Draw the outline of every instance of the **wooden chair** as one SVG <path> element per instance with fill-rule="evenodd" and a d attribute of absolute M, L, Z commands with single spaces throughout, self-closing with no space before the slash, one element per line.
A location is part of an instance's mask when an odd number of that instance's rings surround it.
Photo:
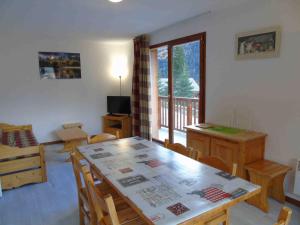
<path fill-rule="evenodd" d="M 91 225 L 120 225 L 124 224 L 129 225 L 146 225 L 146 223 L 137 215 L 133 209 L 128 206 L 127 208 L 121 210 L 117 210 L 112 196 L 110 194 L 105 196 L 98 192 L 94 184 L 92 176 L 90 173 L 85 173 L 84 175 L 88 190 L 91 202 L 92 202 L 95 218 L 90 221 L 92 221 Z"/>
<path fill-rule="evenodd" d="M 273 224 L 276 225 L 289 225 L 291 218 L 292 214 L 292 210 L 291 209 L 287 207 L 283 207 L 280 212 L 279 216 L 278 217 L 277 223 Z"/>
<path fill-rule="evenodd" d="M 234 163 L 232 166 L 232 170 L 228 165 L 226 165 L 224 161 L 216 157 L 208 156 L 201 157 L 201 153 L 198 152 L 198 156 L 197 160 L 200 162 L 215 168 L 226 172 L 232 175 L 232 176 L 236 176 L 237 170 L 237 164 Z"/>
<path fill-rule="evenodd" d="M 83 170 L 87 170 L 85 166 L 81 165 L 79 157 L 78 159 L 75 152 L 71 154 L 71 159 L 74 173 L 76 181 L 78 195 L 79 213 L 80 225 L 84 225 L 85 223 L 85 218 L 89 221 L 90 221 L 89 206 L 88 200 L 87 197 L 87 192 L 83 182 L 82 181 L 81 175 Z"/>
<path fill-rule="evenodd" d="M 204 225 L 221 225 L 219 224 L 226 225 L 230 225 L 229 218 L 229 214 L 228 210 L 224 210 L 224 211 L 217 215 L 209 221 L 205 222 Z"/>
<path fill-rule="evenodd" d="M 215 168 L 226 172 L 231 174 L 232 176 L 236 176 L 237 168 L 237 164 L 233 164 L 232 169 L 232 170 L 220 159 L 216 157 L 208 157 L 210 156 L 201 157 L 201 153 L 199 151 L 198 154 L 198 158 L 197 160 L 205 164 Z M 218 224 L 228 225 L 230 224 L 229 220 L 229 216 L 230 214 L 229 210 L 226 210 L 218 216 L 213 219 L 209 222 L 204 225 L 220 225 Z"/>
<path fill-rule="evenodd" d="M 92 137 L 89 137 L 88 140 L 88 144 L 94 144 L 102 142 L 107 141 L 118 139 L 120 138 L 120 132 L 118 131 L 117 130 L 115 135 L 113 135 L 108 133 L 104 133 L 96 135 Z"/>
<path fill-rule="evenodd" d="M 84 225 L 85 223 L 85 219 L 86 217 L 87 221 L 91 222 L 93 212 L 90 210 L 92 206 L 90 201 L 89 200 L 88 195 L 88 191 L 85 184 L 84 180 L 81 179 L 84 178 L 84 174 L 90 172 L 88 167 L 84 165 L 81 164 L 80 159 L 81 161 L 81 156 L 76 152 L 75 152 L 71 154 L 71 159 L 73 167 L 74 174 L 75 176 L 78 194 L 79 212 L 80 225 Z M 109 187 L 110 186 L 103 182 L 102 183 L 95 185 L 98 191 L 104 195 L 109 194 L 113 195 L 117 203 L 119 208 L 124 208 L 126 203 L 121 199 L 119 195 Z"/>
<path fill-rule="evenodd" d="M 194 150 L 191 148 L 187 148 L 183 145 L 179 143 L 177 143 L 171 144 L 168 139 L 165 139 L 164 146 L 164 147 L 176 152 L 183 155 L 191 158 L 197 160 L 198 156 L 198 152 Z"/>

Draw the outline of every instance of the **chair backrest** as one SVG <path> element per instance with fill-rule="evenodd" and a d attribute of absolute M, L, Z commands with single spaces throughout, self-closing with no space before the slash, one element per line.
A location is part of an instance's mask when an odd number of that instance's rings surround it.
<path fill-rule="evenodd" d="M 226 165 L 224 161 L 216 157 L 206 156 L 204 157 L 199 157 L 198 160 L 199 161 L 205 164 L 220 170 L 224 171 L 233 175 L 234 176 L 236 176 L 237 169 L 237 165 L 235 164 L 233 164 L 232 169 Z"/>
<path fill-rule="evenodd" d="M 195 150 L 194 149 L 190 147 L 189 149 L 188 147 L 189 153 L 189 157 L 193 159 L 198 161 L 199 155 L 199 151 Z"/>
<path fill-rule="evenodd" d="M 289 225 L 291 218 L 292 214 L 292 210 L 291 209 L 287 207 L 283 207 L 280 212 L 280 213 L 278 217 L 277 223 L 274 225 Z"/>
<path fill-rule="evenodd" d="M 183 155 L 191 158 L 195 160 L 199 159 L 198 158 L 198 152 L 192 148 L 188 148 L 183 145 L 179 143 L 177 143 L 171 144 L 168 139 L 165 139 L 164 146 L 164 147 L 176 152 Z"/>
<path fill-rule="evenodd" d="M 95 185 L 93 181 L 92 176 L 90 173 L 85 173 L 84 176 L 85 176 L 85 180 L 87 184 L 87 188 L 92 201 L 93 211 L 95 212 L 96 218 L 93 222 L 92 225 L 106 224 L 104 222 L 104 220 L 105 216 L 108 215 L 112 225 L 120 225 L 120 223 L 118 217 L 113 199 L 111 195 L 103 196 L 96 190 Z"/>
<path fill-rule="evenodd" d="M 89 193 L 87 186 L 87 176 L 89 176 L 90 172 L 89 168 L 86 166 L 81 164 L 80 159 L 81 159 L 80 155 L 76 152 L 72 152 L 71 155 L 71 159 L 76 180 L 77 187 L 78 193 L 80 196 L 80 192 L 85 188 L 87 200 L 87 202 L 90 214 L 90 223 L 93 225 L 95 224 L 96 217 L 92 201 L 92 198 L 90 194 Z M 94 181 L 91 175 L 91 181 L 94 185 Z M 83 181 L 82 183 L 82 179 L 83 177 Z"/>
<path fill-rule="evenodd" d="M 73 152 L 71 155 L 71 159 L 73 170 L 75 176 L 77 188 L 79 194 L 79 192 L 83 187 L 84 189 L 84 183 L 82 181 L 81 175 L 83 170 L 85 169 L 81 168 L 85 166 L 80 163 L 80 158 L 78 154 L 79 153 Z"/>
<path fill-rule="evenodd" d="M 121 138 L 120 137 L 120 132 L 118 131 L 117 130 L 115 135 L 114 135 L 106 133 L 104 133 L 96 135 L 93 137 L 88 138 L 88 144 L 92 144 L 101 143 L 101 142 L 117 139 Z"/>

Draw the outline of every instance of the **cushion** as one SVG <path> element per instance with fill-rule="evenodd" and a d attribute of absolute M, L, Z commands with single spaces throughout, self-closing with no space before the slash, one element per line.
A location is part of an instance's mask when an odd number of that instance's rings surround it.
<path fill-rule="evenodd" d="M 33 131 L 27 130 L 22 130 L 18 131 L 4 132 L 2 134 L 2 143 L 3 145 L 7 145 L 12 147 L 16 147 L 23 148 L 33 146 L 38 146 L 38 143 L 35 137 L 32 132 Z"/>

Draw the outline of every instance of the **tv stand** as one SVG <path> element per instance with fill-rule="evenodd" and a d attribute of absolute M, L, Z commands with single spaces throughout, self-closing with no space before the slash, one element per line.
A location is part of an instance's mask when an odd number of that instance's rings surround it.
<path fill-rule="evenodd" d="M 125 115 L 113 114 L 109 114 L 106 116 L 115 117 L 123 117 Z"/>
<path fill-rule="evenodd" d="M 121 138 L 125 138 L 133 136 L 132 135 L 132 127 L 131 125 L 132 121 L 130 116 L 126 115 L 116 115 L 112 114 L 114 115 L 106 115 L 102 117 L 103 121 L 103 132 L 108 133 L 115 135 L 118 130 Z"/>

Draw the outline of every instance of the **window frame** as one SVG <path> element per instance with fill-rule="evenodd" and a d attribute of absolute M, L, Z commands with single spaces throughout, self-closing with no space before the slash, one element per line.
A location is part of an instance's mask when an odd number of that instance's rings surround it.
<path fill-rule="evenodd" d="M 169 95 L 168 94 L 169 100 L 170 108 L 173 109 L 173 99 L 172 101 L 173 95 L 173 72 L 172 70 L 173 66 L 172 62 L 173 56 L 173 46 L 184 44 L 190 42 L 196 41 L 200 41 L 200 64 L 199 75 L 200 81 L 199 104 L 199 123 L 205 123 L 206 105 L 206 32 L 195 34 L 168 41 L 156 44 L 150 46 L 150 50 L 162 47 L 167 45 L 168 51 L 168 77 L 169 83 L 168 87 Z M 168 126 L 174 128 L 173 114 L 173 110 L 169 110 L 169 115 L 170 121 Z M 170 142 L 173 143 L 173 129 L 169 129 Z"/>

